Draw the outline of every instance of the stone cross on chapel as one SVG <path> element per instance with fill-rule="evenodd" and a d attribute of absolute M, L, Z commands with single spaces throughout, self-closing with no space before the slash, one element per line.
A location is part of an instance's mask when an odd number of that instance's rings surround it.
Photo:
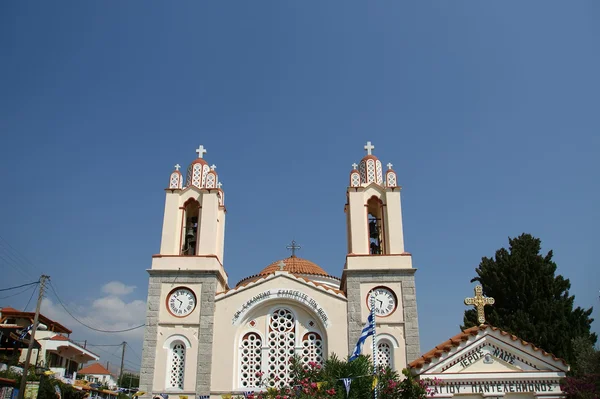
<path fill-rule="evenodd" d="M 198 157 L 201 158 L 203 158 L 203 156 L 207 151 L 204 147 L 203 145 L 200 145 L 198 149 L 195 151 L 198 153 Z"/>
<path fill-rule="evenodd" d="M 465 298 L 464 302 L 466 306 L 467 305 L 473 305 L 477 310 L 479 324 L 484 324 L 485 320 L 484 305 L 491 305 L 495 303 L 494 298 L 488 297 L 483 296 L 482 289 L 482 285 L 475 286 L 475 296 L 471 298 Z"/>

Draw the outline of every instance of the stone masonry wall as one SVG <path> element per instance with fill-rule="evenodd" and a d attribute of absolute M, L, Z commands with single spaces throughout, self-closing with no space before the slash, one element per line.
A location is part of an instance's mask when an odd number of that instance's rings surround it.
<path fill-rule="evenodd" d="M 417 269 L 398 269 L 400 270 L 378 271 L 346 270 L 346 282 L 348 305 L 348 353 L 352 353 L 361 333 L 364 323 L 361 318 L 361 308 L 363 300 L 360 293 L 360 287 L 361 283 L 375 283 L 382 284 L 394 282 L 401 282 L 402 286 L 402 300 L 404 315 L 404 333 L 406 344 L 406 365 L 420 356 L 420 351 L 418 319 L 416 300 L 415 281 L 414 273 Z"/>
<path fill-rule="evenodd" d="M 140 376 L 140 391 L 146 392 L 143 398 L 160 392 L 153 392 L 154 371 L 157 339 L 157 329 L 160 304 L 161 284 L 176 281 L 177 285 L 196 284 L 202 284 L 201 298 L 199 298 L 200 314 L 198 342 L 198 357 L 196 387 L 196 394 L 206 394 L 210 393 L 213 337 L 214 313 L 215 306 L 214 301 L 217 284 L 217 275 L 213 273 L 195 273 L 190 275 L 189 270 L 184 277 L 181 272 L 173 271 L 150 271 L 147 305 L 147 312 Z"/>

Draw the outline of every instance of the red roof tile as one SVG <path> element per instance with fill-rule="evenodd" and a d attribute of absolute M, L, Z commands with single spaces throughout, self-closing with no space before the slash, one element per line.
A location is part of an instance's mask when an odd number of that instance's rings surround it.
<path fill-rule="evenodd" d="M 236 284 L 236 287 L 254 280 L 258 277 L 266 276 L 281 270 L 294 274 L 315 275 L 333 278 L 337 278 L 329 275 L 328 273 L 315 263 L 305 259 L 292 256 L 291 257 L 273 262 L 257 274 L 245 278 Z M 282 270 L 279 265 L 282 261 L 285 265 Z"/>
<path fill-rule="evenodd" d="M 409 364 L 409 368 L 418 369 L 440 357 L 445 353 L 450 352 L 455 347 L 459 346 L 461 342 L 468 340 L 470 336 L 474 336 L 478 335 L 480 331 L 484 331 L 488 329 L 500 332 L 501 335 L 510 337 L 514 341 L 519 341 L 524 346 L 531 346 L 534 351 L 541 351 L 542 355 L 550 357 L 554 360 L 562 362 L 566 366 L 568 366 L 565 360 L 557 357 L 550 353 L 544 351 L 534 345 L 519 338 L 512 334 L 489 325 L 482 325 L 469 328 L 465 330 L 446 341 L 438 345 L 434 348 Z"/>
<path fill-rule="evenodd" d="M 99 363 L 94 363 L 89 366 L 85 367 L 78 371 L 78 374 L 91 374 L 106 375 L 110 375 L 111 373 L 103 366 Z"/>

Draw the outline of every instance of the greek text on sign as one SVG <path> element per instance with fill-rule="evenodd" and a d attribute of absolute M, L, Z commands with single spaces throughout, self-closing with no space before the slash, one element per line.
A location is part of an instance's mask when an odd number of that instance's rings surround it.
<path fill-rule="evenodd" d="M 245 302 L 234 314 L 232 321 L 234 325 L 239 321 L 242 315 L 258 304 L 268 300 L 277 298 L 294 300 L 308 306 L 319 318 L 327 329 L 330 325 L 328 317 L 324 309 L 312 298 L 305 293 L 301 291 L 289 289 L 270 289 L 254 296 Z"/>

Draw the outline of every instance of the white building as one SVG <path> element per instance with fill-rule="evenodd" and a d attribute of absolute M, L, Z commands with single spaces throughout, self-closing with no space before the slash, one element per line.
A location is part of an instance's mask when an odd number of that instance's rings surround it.
<path fill-rule="evenodd" d="M 420 355 L 414 274 L 411 255 L 404 247 L 400 191 L 396 173 L 388 163 L 386 171 L 373 151 L 370 141 L 365 147 L 367 153 L 358 164 L 353 164 L 346 185 L 346 218 L 348 251 L 339 258 L 345 257 L 345 264 L 338 277 L 330 275 L 313 262 L 296 256 L 294 243 L 291 257 L 275 260 L 269 266 L 248 265 L 250 276 L 235 284 L 230 284 L 223 262 L 225 219 L 224 193 L 215 167 L 204 159 L 205 149 L 200 145 L 198 156 L 188 167 L 185 182 L 177 164 L 170 177 L 166 195 L 160 252 L 153 256 L 149 282 L 147 318 L 142 361 L 140 390 L 150 395 L 161 393 L 184 395 L 210 395 L 214 398 L 226 393 L 257 389 L 256 371 L 264 372 L 270 385 L 286 383 L 289 379 L 289 359 L 294 354 L 300 355 L 304 362 L 322 362 L 334 353 L 343 359 L 353 350 L 370 310 L 367 298 L 374 292 L 377 330 L 376 345 L 378 363 L 400 370 Z M 364 347 L 363 353 L 372 354 L 370 337 Z M 254 195 L 238 192 L 232 195 Z"/>
<path fill-rule="evenodd" d="M 94 363 L 79 370 L 78 374 L 85 380 L 91 383 L 98 383 L 102 385 L 106 385 L 109 389 L 113 390 L 117 388 L 117 382 L 114 376 L 110 372 L 109 370 L 99 363 Z"/>

